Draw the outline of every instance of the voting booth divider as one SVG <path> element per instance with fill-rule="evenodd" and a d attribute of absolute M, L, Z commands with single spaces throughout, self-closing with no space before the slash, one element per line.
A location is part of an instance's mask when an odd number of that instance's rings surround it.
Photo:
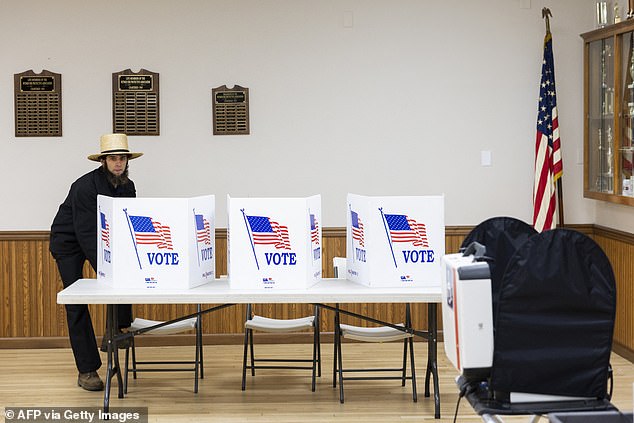
<path fill-rule="evenodd" d="M 265 289 L 305 289 L 317 283 L 322 277 L 321 249 L 322 245 L 321 204 L 321 195 L 302 198 L 227 198 L 228 216 L 227 246 L 228 250 L 228 272 L 230 287 L 240 289 L 260 288 Z"/>
<path fill-rule="evenodd" d="M 97 249 L 97 278 L 117 286 L 128 288 L 157 289 L 185 289 L 194 287 L 215 280 L 215 197 L 211 195 L 189 198 L 114 198 L 98 195 L 97 225 L 98 230 Z"/>
<path fill-rule="evenodd" d="M 347 199 L 347 279 L 375 287 L 414 286 L 440 286 L 440 261 L 445 252 L 444 196 L 396 196 L 376 197 L 348 194 Z"/>
<path fill-rule="evenodd" d="M 188 198 L 115 198 L 99 195 L 97 216 L 98 238 L 97 278 L 126 288 L 165 289 L 192 288 L 215 280 L 215 199 L 213 195 Z M 347 221 L 347 279 L 373 287 L 414 286 L 438 286 L 440 282 L 440 259 L 445 253 L 444 196 L 396 196 L 374 197 L 348 194 L 346 207 Z M 227 265 L 230 287 L 237 289 L 306 289 L 322 279 L 322 234 L 321 195 L 308 197 L 289 198 L 227 198 Z"/>

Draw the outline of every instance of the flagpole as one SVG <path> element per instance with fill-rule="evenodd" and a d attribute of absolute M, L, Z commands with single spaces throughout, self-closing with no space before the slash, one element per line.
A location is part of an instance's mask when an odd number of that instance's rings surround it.
<path fill-rule="evenodd" d="M 557 194 L 558 222 L 558 227 L 565 227 L 564 216 L 563 188 L 562 177 L 561 175 L 557 180 L 556 185 Z M 546 31 L 546 35 L 551 34 L 550 27 L 550 17 L 552 17 L 552 14 L 549 8 L 545 7 L 542 10 L 542 18 L 545 19 Z"/>
<path fill-rule="evenodd" d="M 252 249 L 256 263 L 257 268 L 259 271 L 259 264 L 254 246 L 249 227 L 249 223 L 247 221 L 246 215 L 244 211 L 244 209 L 240 209 L 243 215 L 244 220 L 247 231 L 250 241 L 252 248 Z"/>
<path fill-rule="evenodd" d="M 552 14 L 549 8 L 545 7 L 543 8 L 542 9 L 542 16 L 545 20 L 546 24 L 546 32 L 549 33 L 550 33 L 550 24 L 549 17 L 552 17 Z"/>
<path fill-rule="evenodd" d="M 133 236 L 131 225 L 128 214 L 127 213 L 127 208 L 124 208 L 123 210 L 126 216 L 126 221 L 127 221 L 131 236 L 135 250 L 139 266 L 142 271 L 142 268 L 138 252 L 137 246 L 134 235 Z"/>
<path fill-rule="evenodd" d="M 194 219 L 195 239 L 196 239 L 197 253 L 198 265 L 200 268 L 200 255 L 199 248 L 198 233 L 196 216 L 195 212 L 195 208 L 193 208 Z M 203 228 L 204 226 L 204 221 L 203 223 Z"/>
<path fill-rule="evenodd" d="M 557 189 L 558 205 L 558 209 L 559 225 L 557 226 L 563 227 L 561 228 L 565 227 L 564 218 L 564 210 L 562 181 L 560 177 L 557 181 Z"/>
<path fill-rule="evenodd" d="M 351 250 L 353 257 L 353 262 L 356 262 L 356 254 L 354 244 L 354 240 L 352 236 L 353 226 L 352 221 L 352 217 L 351 204 L 349 203 L 350 220 L 351 220 L 350 230 L 350 234 Z"/>
<path fill-rule="evenodd" d="M 100 245 L 101 255 L 100 253 L 101 258 L 101 262 L 103 265 L 103 254 L 104 256 L 103 247 L 103 223 L 102 219 L 104 219 L 101 214 L 101 209 L 99 205 L 99 226 L 98 224 L 100 231 Z"/>
<path fill-rule="evenodd" d="M 395 257 L 393 249 L 392 241 L 386 223 L 382 208 L 380 206 L 379 210 L 381 214 L 384 226 L 390 247 L 394 262 L 396 269 L 398 266 Z"/>

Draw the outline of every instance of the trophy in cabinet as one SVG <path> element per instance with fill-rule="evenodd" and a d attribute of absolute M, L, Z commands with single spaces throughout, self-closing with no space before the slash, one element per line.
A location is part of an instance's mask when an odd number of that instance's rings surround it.
<path fill-rule="evenodd" d="M 603 131 L 600 127 L 597 132 L 598 140 L 597 144 L 598 156 L 598 161 L 599 171 L 596 180 L 596 190 L 600 192 L 612 192 L 613 188 L 613 151 L 612 147 L 613 137 L 612 130 L 609 125 L 606 130 L 606 141 L 603 140 Z"/>
<path fill-rule="evenodd" d="M 605 157 L 606 162 L 605 171 L 606 175 L 611 178 L 612 173 L 613 175 L 613 148 L 612 150 L 613 139 L 612 130 L 610 126 L 608 126 L 606 135 L 607 141 Z"/>
<path fill-rule="evenodd" d="M 612 46 L 608 44 L 604 46 L 602 52 L 601 75 L 602 81 L 603 95 L 602 112 L 605 116 L 613 113 L 614 90 L 615 89 L 608 84 L 607 76 L 608 74 L 606 67 L 607 63 L 611 63 L 612 59 Z"/>
<path fill-rule="evenodd" d="M 600 1 L 596 3 L 596 12 L 597 26 L 598 28 L 602 28 L 606 26 L 608 22 L 607 2 L 605 1 Z"/>

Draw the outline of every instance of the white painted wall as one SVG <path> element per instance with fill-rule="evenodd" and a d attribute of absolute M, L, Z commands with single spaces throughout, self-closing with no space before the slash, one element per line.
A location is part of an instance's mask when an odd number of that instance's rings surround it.
<path fill-rule="evenodd" d="M 578 35 L 594 27 L 594 0 L 397 0 L 188 0 L 106 0 L 0 0 L 0 170 L 4 183 L 0 230 L 46 230 L 73 180 L 96 166 L 85 157 L 98 151 L 98 136 L 111 130 L 111 74 L 128 68 L 160 72 L 161 100 L 161 135 L 157 137 L 131 137 L 131 148 L 146 155 L 132 162 L 131 173 L 141 197 L 161 197 L 215 194 L 219 228 L 226 226 L 226 196 L 303 196 L 322 193 L 323 226 L 345 226 L 346 192 L 373 195 L 446 194 L 446 225 L 472 225 L 494 215 L 510 215 L 531 221 L 535 123 L 544 31 L 541 7 L 551 7 L 563 157 L 566 223 L 594 223 L 634 232 L 633 209 L 582 199 L 582 165 L 577 159 L 582 147 L 582 40 Z M 44 69 L 63 74 L 63 138 L 15 138 L 13 123 L 13 73 Z M 211 88 L 237 84 L 250 88 L 251 136 L 212 136 Z M 480 151 L 492 151 L 492 167 L 480 166 Z M 353 27 L 344 27 L 345 13 L 352 12 Z"/>

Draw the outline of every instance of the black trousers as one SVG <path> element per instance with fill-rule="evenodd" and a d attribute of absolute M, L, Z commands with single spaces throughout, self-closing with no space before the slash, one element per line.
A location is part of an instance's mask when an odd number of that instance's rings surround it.
<path fill-rule="evenodd" d="M 99 369 L 102 363 L 98 349 L 88 306 L 84 304 L 65 304 L 70 341 L 76 364 L 78 370 L 82 373 L 90 372 Z M 56 259 L 57 266 L 65 289 L 79 279 L 83 278 L 83 273 L 82 271 L 86 258 L 82 253 L 70 256 L 60 257 Z M 118 316 L 119 328 L 124 328 L 129 326 L 132 320 L 132 309 L 131 305 L 118 305 Z"/>

